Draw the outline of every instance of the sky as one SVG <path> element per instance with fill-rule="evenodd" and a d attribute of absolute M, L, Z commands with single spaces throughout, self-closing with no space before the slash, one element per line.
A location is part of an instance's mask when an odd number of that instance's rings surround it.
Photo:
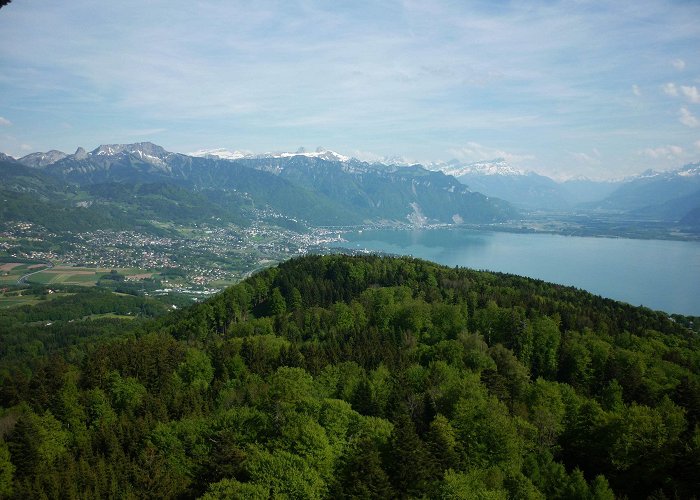
<path fill-rule="evenodd" d="M 469 162 L 503 157 L 516 167 L 560 178 L 583 176 L 596 179 L 625 177 L 650 169 L 667 170 L 700 160 L 700 1 L 586 1 L 322 1 L 158 1 L 15 0 L 0 10 L 0 151 L 13 156 L 56 149 L 71 153 L 79 146 L 91 150 L 101 144 L 152 141 L 170 151 L 185 153 L 205 148 L 224 148 L 258 153 L 322 147 L 367 160 L 397 155 L 416 162 L 459 160 Z"/>

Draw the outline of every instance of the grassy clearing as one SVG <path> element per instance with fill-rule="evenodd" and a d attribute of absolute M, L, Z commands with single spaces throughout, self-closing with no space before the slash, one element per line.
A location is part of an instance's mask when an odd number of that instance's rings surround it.
<path fill-rule="evenodd" d="M 0 309 L 8 308 L 17 306 L 28 305 L 34 305 L 40 301 L 38 297 L 33 295 L 18 295 L 8 296 L 4 295 L 0 295 Z"/>
<path fill-rule="evenodd" d="M 113 313 L 106 313 L 104 314 L 97 314 L 89 315 L 80 319 L 85 320 L 103 319 L 107 318 L 118 319 L 133 320 L 138 317 L 134 315 L 120 315 Z"/>
<path fill-rule="evenodd" d="M 232 280 L 215 280 L 211 282 L 210 282 L 208 286 L 216 288 L 227 287 L 234 285 L 240 282 L 240 279 L 236 279 Z"/>
<path fill-rule="evenodd" d="M 53 284 L 92 286 L 104 275 L 110 274 L 113 269 L 101 268 L 87 268 L 64 266 L 57 266 L 53 268 L 30 276 L 27 281 L 32 283 L 48 285 Z M 152 277 L 155 273 L 136 268 L 118 268 L 114 269 L 128 278 L 137 279 L 148 278 Z"/>
<path fill-rule="evenodd" d="M 66 293 L 62 292 L 44 295 L 35 295 L 25 290 L 23 291 L 13 291 L 5 293 L 0 293 L 0 309 L 26 305 L 33 305 L 46 300 L 52 300 L 59 297 L 63 297 L 74 294 L 70 293 Z"/>
<path fill-rule="evenodd" d="M 104 272 L 98 274 L 95 269 L 69 268 L 61 268 L 55 267 L 55 268 L 29 276 L 27 282 L 48 285 L 53 284 L 76 285 L 90 286 L 94 285 L 97 280 Z"/>

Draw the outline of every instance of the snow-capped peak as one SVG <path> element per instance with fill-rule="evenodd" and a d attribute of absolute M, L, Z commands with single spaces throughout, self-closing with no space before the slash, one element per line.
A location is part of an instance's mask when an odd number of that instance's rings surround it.
<path fill-rule="evenodd" d="M 304 156 L 312 158 L 317 158 L 330 161 L 346 162 L 350 160 L 350 157 L 326 149 L 319 146 L 314 152 L 308 152 L 302 147 L 298 149 L 296 153 L 282 153 L 272 154 L 273 157 L 283 157 Z"/>
<path fill-rule="evenodd" d="M 642 173 L 631 177 L 639 179 L 644 178 L 649 178 L 656 177 L 662 174 L 661 172 L 656 171 L 652 169 L 648 169 L 643 172 Z"/>
<path fill-rule="evenodd" d="M 232 151 L 225 148 L 218 148 L 216 149 L 201 149 L 193 152 L 187 153 L 188 156 L 210 158 L 216 158 L 230 160 L 234 160 L 251 157 L 253 156 L 251 152 L 247 151 L 240 151 L 236 150 Z"/>
<path fill-rule="evenodd" d="M 623 179 L 626 181 L 640 179 L 647 179 L 659 177 L 664 178 L 677 177 L 675 176 L 686 177 L 691 177 L 700 176 L 700 162 L 685 165 L 679 168 L 671 170 L 659 171 L 651 169 L 646 170 L 642 173 L 630 176 Z"/>
<path fill-rule="evenodd" d="M 407 166 L 411 166 L 417 163 L 407 159 L 402 156 L 398 155 L 393 155 L 391 156 L 385 156 L 371 162 L 388 166 L 401 166 L 399 167 Z"/>
<path fill-rule="evenodd" d="M 493 160 L 486 160 L 470 163 L 463 163 L 457 160 L 452 160 L 445 163 L 435 163 L 427 165 L 430 170 L 438 170 L 455 177 L 459 177 L 467 175 L 483 175 L 492 176 L 496 175 L 507 176 L 519 176 L 526 175 L 526 173 L 513 167 L 503 158 L 498 158 Z"/>
<path fill-rule="evenodd" d="M 314 152 L 307 151 L 303 147 L 294 152 L 277 152 L 258 154 L 254 154 L 248 151 L 242 151 L 236 150 L 232 151 L 225 148 L 211 149 L 204 149 L 189 153 L 186 153 L 190 156 L 199 157 L 218 158 L 230 160 L 235 160 L 245 158 L 288 158 L 298 156 L 302 156 L 321 159 L 330 161 L 347 162 L 352 158 L 318 146 Z"/>
<path fill-rule="evenodd" d="M 127 154 L 136 156 L 143 161 L 150 164 L 161 168 L 166 166 L 165 160 L 172 154 L 161 147 L 150 142 L 141 142 L 130 144 L 111 144 L 101 145 L 97 148 L 89 153 L 89 156 L 115 156 Z"/>
<path fill-rule="evenodd" d="M 700 162 L 696 162 L 698 163 L 688 164 L 676 171 L 679 176 L 687 177 L 696 176 L 700 176 Z"/>
<path fill-rule="evenodd" d="M 161 159 L 169 155 L 169 153 L 161 147 L 155 144 L 148 142 L 139 142 L 141 143 L 127 144 L 111 144 L 101 145 L 90 153 L 90 155 L 103 156 L 112 156 L 126 153 L 135 155 L 146 158 L 157 158 Z"/>

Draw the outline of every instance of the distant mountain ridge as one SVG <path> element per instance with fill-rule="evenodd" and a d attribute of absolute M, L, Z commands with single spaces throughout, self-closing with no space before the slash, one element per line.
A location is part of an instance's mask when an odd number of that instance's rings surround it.
<path fill-rule="evenodd" d="M 426 166 L 432 170 L 439 170 L 449 175 L 452 175 L 458 178 L 463 176 L 472 175 L 486 175 L 493 176 L 497 175 L 504 176 L 522 176 L 527 175 L 531 172 L 526 172 L 512 167 L 504 158 L 497 158 L 493 160 L 486 160 L 468 163 L 463 163 L 457 160 L 453 160 L 446 162 L 431 163 Z"/>
<path fill-rule="evenodd" d="M 352 158 L 321 147 L 312 152 L 307 151 L 302 147 L 293 153 L 289 152 L 275 152 L 256 154 L 236 150 L 232 151 L 224 148 L 212 149 L 204 149 L 189 153 L 188 156 L 225 159 L 231 160 L 244 159 L 275 158 L 286 158 L 296 156 L 303 156 L 311 158 L 317 158 L 332 161 L 346 162 L 354 158 Z"/>
<path fill-rule="evenodd" d="M 19 162 L 67 183 L 82 186 L 109 183 L 173 183 L 187 189 L 202 190 L 230 190 L 246 194 L 260 207 L 268 206 L 281 213 L 317 224 L 355 224 L 373 221 L 400 221 L 419 225 L 427 223 L 486 223 L 503 221 L 518 215 L 510 204 L 472 191 L 452 177 L 419 166 L 401 167 L 367 163 L 321 148 L 313 152 L 280 153 L 242 156 L 219 150 L 218 154 L 201 151 L 195 156 L 169 152 L 151 142 L 131 144 L 105 144 L 89 152 L 81 148 L 71 155 L 59 152 L 37 153 L 20 158 Z"/>
<path fill-rule="evenodd" d="M 21 158 L 17 161 L 27 166 L 37 168 L 42 168 L 48 165 L 50 165 L 68 156 L 67 154 L 56 150 L 52 150 L 45 153 L 32 153 Z"/>
<path fill-rule="evenodd" d="M 444 163 L 432 163 L 429 168 L 439 170 L 455 177 L 475 191 L 503 199 L 523 209 L 546 210 L 592 210 L 634 214 L 670 222 L 687 224 L 692 219 L 693 208 L 700 207 L 700 162 L 688 164 L 674 170 L 661 172 L 650 170 L 638 175 L 615 181 L 595 181 L 587 179 L 573 179 L 560 182 L 534 172 L 521 171 L 512 167 L 502 158 L 489 161 L 465 163 L 454 160 Z"/>
<path fill-rule="evenodd" d="M 592 207 L 599 209 L 629 212 L 661 220 L 680 222 L 685 225 L 696 227 L 700 225 L 700 220 L 696 219 L 700 211 L 700 162 L 688 164 L 675 170 L 662 172 L 648 171 L 623 183 L 607 197 Z"/>
<path fill-rule="evenodd" d="M 693 221 L 694 208 L 700 207 L 700 162 L 692 163 L 671 171 L 659 172 L 650 170 L 638 175 L 615 181 L 598 181 L 575 179 L 560 182 L 543 175 L 515 168 L 502 158 L 473 162 L 451 161 L 412 165 L 399 156 L 367 162 L 320 147 L 313 151 L 301 148 L 295 152 L 277 152 L 258 154 L 242 151 L 222 149 L 199 150 L 189 154 L 172 153 L 152 143 L 143 142 L 132 144 L 106 144 L 88 152 L 81 148 L 71 155 L 55 150 L 44 153 L 34 153 L 16 160 L 24 165 L 40 169 L 69 183 L 90 184 L 105 182 L 171 182 L 199 189 L 236 189 L 253 192 L 258 202 L 286 212 L 294 201 L 305 208 L 292 211 L 294 216 L 309 217 L 315 222 L 332 223 L 385 219 L 389 220 L 450 222 L 459 220 L 477 222 L 504 220 L 514 216 L 515 211 L 499 200 L 504 200 L 521 209 L 566 211 L 575 210 L 627 213 L 670 222 Z M 314 205 L 325 209 L 314 210 Z"/>
<path fill-rule="evenodd" d="M 536 173 L 532 171 L 524 171 L 516 168 L 503 158 L 497 158 L 493 160 L 486 160 L 475 162 L 463 162 L 455 159 L 447 162 L 438 162 L 429 164 L 427 168 L 445 173 L 453 176 L 474 191 L 482 192 L 487 195 L 503 199 L 522 209 L 535 210 L 559 210 L 571 208 L 572 204 L 568 198 L 561 184 L 548 177 Z"/>

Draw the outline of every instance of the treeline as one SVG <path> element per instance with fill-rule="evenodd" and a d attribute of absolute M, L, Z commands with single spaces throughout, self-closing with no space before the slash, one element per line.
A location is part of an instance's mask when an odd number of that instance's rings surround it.
<path fill-rule="evenodd" d="M 82 356 L 40 355 L 26 378 L 7 376 L 2 380 L 0 428 L 0 495 L 21 498 L 35 497 L 292 498 L 547 498 L 577 499 L 648 498 L 692 498 L 700 488 L 700 352 L 697 334 L 664 314 L 603 299 L 574 289 L 511 276 L 448 268 L 409 258 L 314 256 L 290 261 L 256 275 L 208 301 L 144 324 L 127 338 L 80 345 Z"/>
<path fill-rule="evenodd" d="M 73 362 L 84 357 L 85 344 L 97 340 L 103 340 L 133 332 L 148 319 L 165 314 L 169 309 L 165 303 L 149 297 L 116 294 L 102 288 L 68 287 L 53 286 L 53 290 L 63 295 L 52 299 L 45 291 L 36 287 L 24 290 L 25 294 L 36 295 L 43 299 L 36 304 L 0 309 L 0 381 L 5 387 L 15 382 L 17 373 L 30 374 L 32 365 L 42 362 L 43 356 L 63 353 L 64 357 L 69 356 Z M 115 317 L 99 317 L 107 314 Z M 71 353 L 63 352 L 70 347 Z"/>
<path fill-rule="evenodd" d="M 0 311 L 0 320 L 6 324 L 21 323 L 49 320 L 49 321 L 78 319 L 86 316 L 99 314 L 112 313 L 119 315 L 139 315 L 153 317 L 163 312 L 165 307 L 162 303 L 150 298 L 132 295 L 117 295 L 101 288 L 88 288 L 72 287 L 68 295 L 62 296 L 55 299 L 42 301 L 34 305 L 26 305 Z M 56 292 L 60 292 L 60 287 L 54 287 Z"/>

